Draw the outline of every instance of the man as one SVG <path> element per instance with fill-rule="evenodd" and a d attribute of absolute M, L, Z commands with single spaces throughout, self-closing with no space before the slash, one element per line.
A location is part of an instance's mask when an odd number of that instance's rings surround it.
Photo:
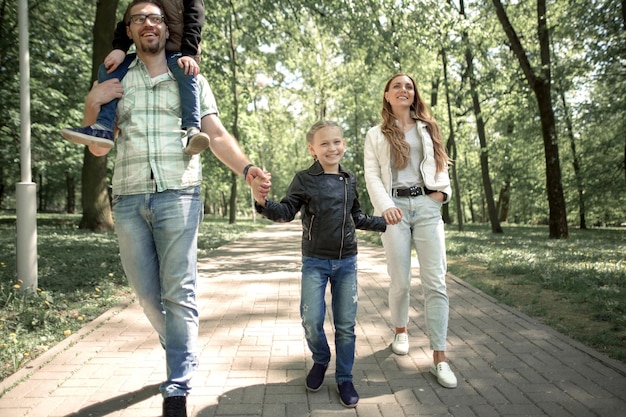
<path fill-rule="evenodd" d="M 163 8 L 157 0 L 133 0 L 126 11 L 127 33 L 136 45 L 137 57 L 122 82 L 111 80 L 95 85 L 86 99 L 84 126 L 95 122 L 101 105 L 114 98 L 120 98 L 117 110 L 118 137 L 116 141 L 117 153 L 113 181 L 113 210 L 123 268 L 145 314 L 158 334 L 166 355 L 167 379 L 161 386 L 164 417 L 186 417 L 186 397 L 190 390 L 189 382 L 197 364 L 198 313 L 195 293 L 197 269 L 197 242 L 198 228 L 203 216 L 200 188 L 202 178 L 200 156 L 184 155 L 180 127 L 180 102 L 177 83 L 168 71 L 164 47 L 169 33 L 163 17 Z M 236 141 L 224 128 L 219 118 L 216 103 L 206 79 L 198 75 L 203 131 L 210 136 L 212 150 L 220 160 L 235 172 L 243 172 L 249 185 L 256 176 L 265 178 L 263 171 L 249 162 Z M 88 150 L 96 156 L 105 155 L 110 149 L 91 145 Z"/>

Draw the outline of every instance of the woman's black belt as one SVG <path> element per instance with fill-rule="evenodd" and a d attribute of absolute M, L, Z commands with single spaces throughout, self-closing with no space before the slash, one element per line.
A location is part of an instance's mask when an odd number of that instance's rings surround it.
<path fill-rule="evenodd" d="M 427 189 L 426 187 L 413 186 L 408 188 L 396 188 L 392 189 L 392 196 L 397 197 L 413 197 L 423 195 L 428 195 L 436 191 Z"/>

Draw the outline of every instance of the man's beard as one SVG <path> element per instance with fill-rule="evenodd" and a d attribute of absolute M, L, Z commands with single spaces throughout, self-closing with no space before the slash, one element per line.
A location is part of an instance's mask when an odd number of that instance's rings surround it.
<path fill-rule="evenodd" d="M 142 43 L 141 43 L 139 47 L 142 52 L 148 54 L 155 54 L 159 52 L 164 47 L 165 43 L 160 41 L 157 43 L 151 43 L 147 45 Z"/>

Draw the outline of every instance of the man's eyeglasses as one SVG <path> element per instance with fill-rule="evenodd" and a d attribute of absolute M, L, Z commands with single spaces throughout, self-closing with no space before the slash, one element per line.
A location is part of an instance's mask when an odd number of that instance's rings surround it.
<path fill-rule="evenodd" d="M 129 20 L 129 24 L 131 22 L 138 25 L 144 24 L 147 19 L 150 23 L 155 24 L 160 24 L 164 22 L 165 16 L 157 14 L 148 14 L 150 15 L 142 14 L 136 14 L 130 16 Z"/>

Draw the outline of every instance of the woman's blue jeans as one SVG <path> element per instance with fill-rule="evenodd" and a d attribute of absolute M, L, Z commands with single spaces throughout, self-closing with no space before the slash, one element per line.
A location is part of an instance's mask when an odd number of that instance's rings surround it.
<path fill-rule="evenodd" d="M 393 201 L 403 214 L 402 221 L 398 224 L 388 226 L 385 233 L 381 236 L 386 256 L 388 273 L 390 277 L 390 284 L 388 298 L 392 324 L 396 327 L 406 327 L 409 319 L 409 302 L 410 298 L 412 247 L 416 249 L 424 298 L 424 311 L 431 350 L 445 351 L 448 325 L 449 307 L 445 278 L 446 274 L 446 259 L 444 225 L 441 216 L 441 204 L 427 196 L 422 195 L 415 197 L 394 197 Z"/>
<path fill-rule="evenodd" d="M 193 75 L 186 75 L 183 69 L 179 67 L 177 61 L 183 55 L 180 53 L 167 52 L 166 55 L 168 67 L 176 80 L 179 88 L 182 121 L 181 128 L 186 129 L 193 127 L 201 128 L 200 108 L 199 87 L 197 82 L 197 78 Z M 98 78 L 99 83 L 107 80 L 116 78 L 121 81 L 128 71 L 129 66 L 135 58 L 137 54 L 132 53 L 127 55 L 125 59 L 112 73 L 108 74 L 104 64 L 99 67 Z M 113 131 L 118 99 L 114 99 L 107 103 L 102 105 L 96 123 Z"/>
<path fill-rule="evenodd" d="M 198 227 L 202 219 L 202 206 L 199 186 L 181 190 L 170 190 L 158 193 L 131 195 L 115 195 L 113 201 L 113 209 L 121 259 L 126 276 L 146 316 L 158 334 L 166 355 L 167 379 L 160 388 L 164 397 L 187 395 L 190 390 L 189 382 L 197 365 L 198 311 L 196 302 L 197 248 Z"/>
<path fill-rule="evenodd" d="M 302 261 L 302 272 L 300 312 L 308 346 L 312 353 L 313 362 L 326 365 L 330 362 L 331 354 L 324 328 L 324 321 L 326 313 L 325 293 L 329 281 L 332 298 L 332 313 L 335 333 L 336 367 L 335 379 L 337 383 L 347 381 L 352 381 L 352 370 L 354 362 L 355 346 L 356 337 L 354 332 L 358 301 L 357 265 L 356 256 L 343 259 L 333 259 L 329 260 L 303 256 Z"/>

